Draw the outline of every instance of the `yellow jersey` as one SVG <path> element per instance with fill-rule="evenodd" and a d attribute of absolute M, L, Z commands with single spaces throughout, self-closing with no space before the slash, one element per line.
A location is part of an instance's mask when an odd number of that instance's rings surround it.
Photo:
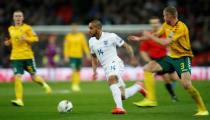
<path fill-rule="evenodd" d="M 10 38 L 11 46 L 12 44 L 12 49 L 10 59 L 13 60 L 29 59 L 33 59 L 34 57 L 33 52 L 31 46 L 32 43 L 38 41 L 38 37 L 37 36 L 33 31 L 31 26 L 26 24 L 22 24 L 21 26 L 17 26 L 11 25 L 8 29 Z M 27 40 L 22 40 L 23 35 L 26 39 Z"/>
<path fill-rule="evenodd" d="M 87 43 L 86 38 L 84 34 L 80 32 L 76 33 L 69 33 L 66 35 L 64 41 L 65 39 L 64 44 L 64 56 L 67 57 L 78 58 L 82 58 L 83 56 L 83 52 L 85 52 L 87 56 L 88 53 L 89 55 L 89 49 Z"/>
<path fill-rule="evenodd" d="M 167 37 L 172 38 L 172 41 L 169 46 L 169 53 L 168 55 L 173 58 L 179 58 L 185 56 L 193 57 L 192 49 L 191 48 L 189 35 L 189 31 L 187 27 L 183 22 L 179 21 L 176 22 L 175 26 L 168 25 L 165 21 L 165 24 L 164 22 L 161 28 L 158 33 L 158 35 L 160 35 L 165 34 Z"/>

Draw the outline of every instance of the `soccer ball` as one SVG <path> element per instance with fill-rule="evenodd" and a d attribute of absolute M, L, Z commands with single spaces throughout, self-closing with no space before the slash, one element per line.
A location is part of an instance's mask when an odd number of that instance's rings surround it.
<path fill-rule="evenodd" d="M 69 112 L 72 111 L 73 107 L 72 103 L 70 102 L 72 101 L 67 100 L 64 100 L 60 101 L 57 107 L 58 112 L 63 113 Z"/>

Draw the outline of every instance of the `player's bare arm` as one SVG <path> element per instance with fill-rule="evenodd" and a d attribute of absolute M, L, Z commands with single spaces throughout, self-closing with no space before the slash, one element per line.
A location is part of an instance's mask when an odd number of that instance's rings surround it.
<path fill-rule="evenodd" d="M 5 47 L 6 46 L 10 46 L 11 44 L 11 40 L 7 38 L 6 38 L 4 42 Z"/>
<path fill-rule="evenodd" d="M 86 53 L 86 57 L 89 61 L 91 58 L 91 57 L 90 53 Z"/>
<path fill-rule="evenodd" d="M 124 47 L 128 52 L 130 57 L 133 58 L 134 56 L 133 48 L 128 44 L 126 42 L 121 46 Z"/>
<path fill-rule="evenodd" d="M 64 59 L 64 63 L 68 63 L 69 62 L 69 58 L 67 54 L 68 45 L 67 44 L 67 40 L 65 39 L 63 43 L 64 49 L 64 54 L 63 52 Z"/>
<path fill-rule="evenodd" d="M 143 34 L 144 36 L 149 38 L 162 45 L 169 45 L 172 41 L 172 37 L 168 37 L 164 39 L 162 39 L 158 37 L 156 37 L 156 36 L 151 34 L 147 32 L 143 32 Z"/>
<path fill-rule="evenodd" d="M 144 36 L 139 37 L 141 36 L 137 36 L 131 35 L 130 37 L 129 35 L 127 39 L 131 41 L 139 41 L 146 40 L 148 38 Z"/>
<path fill-rule="evenodd" d="M 93 79 L 96 79 L 97 73 L 98 60 L 96 56 L 96 54 L 91 54 L 92 61 L 93 75 Z"/>
<path fill-rule="evenodd" d="M 134 56 L 134 52 L 132 47 L 127 43 L 126 42 L 121 46 L 123 47 L 127 50 L 129 55 L 131 59 L 130 63 L 132 64 L 130 65 L 136 66 L 138 63 L 136 57 Z"/>

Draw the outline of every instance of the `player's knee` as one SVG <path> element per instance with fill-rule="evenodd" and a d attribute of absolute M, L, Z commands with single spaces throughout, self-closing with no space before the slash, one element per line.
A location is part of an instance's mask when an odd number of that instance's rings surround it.
<path fill-rule="evenodd" d="M 150 62 L 144 66 L 143 69 L 145 72 L 152 72 L 154 67 L 153 63 L 154 64 L 153 62 Z"/>
<path fill-rule="evenodd" d="M 16 74 L 14 77 L 15 81 L 17 79 L 21 79 L 22 77 L 22 75 L 20 74 Z"/>
<path fill-rule="evenodd" d="M 119 83 L 118 82 L 117 76 L 111 76 L 108 78 L 108 82 L 110 86 L 113 84 Z"/>
<path fill-rule="evenodd" d="M 144 66 L 143 69 L 144 72 L 152 72 L 152 68 L 149 66 Z"/>
<path fill-rule="evenodd" d="M 165 83 L 171 83 L 171 78 L 170 80 L 168 76 L 164 76 L 164 74 L 162 77 Z"/>
<path fill-rule="evenodd" d="M 78 68 L 74 69 L 73 68 L 73 72 L 80 72 L 80 69 Z"/>
<path fill-rule="evenodd" d="M 23 75 L 19 74 L 16 74 L 15 77 L 21 77 Z"/>
<path fill-rule="evenodd" d="M 186 89 L 190 88 L 191 85 L 187 84 L 185 84 L 183 85 L 184 89 Z"/>
<path fill-rule="evenodd" d="M 190 74 L 188 73 L 183 73 L 181 76 L 182 86 L 183 84 L 184 89 L 187 89 L 191 87 L 192 86 Z"/>
<path fill-rule="evenodd" d="M 184 81 L 186 82 L 182 82 L 182 84 L 185 90 L 186 89 L 187 89 L 191 87 L 192 85 L 190 81 Z"/>
<path fill-rule="evenodd" d="M 76 67 L 75 66 L 74 71 L 79 72 L 81 68 L 80 67 Z"/>

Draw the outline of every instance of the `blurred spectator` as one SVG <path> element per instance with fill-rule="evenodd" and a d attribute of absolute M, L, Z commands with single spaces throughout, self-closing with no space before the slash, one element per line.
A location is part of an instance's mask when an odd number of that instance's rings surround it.
<path fill-rule="evenodd" d="M 49 35 L 48 39 L 48 43 L 45 50 L 45 56 L 43 58 L 43 64 L 46 65 L 47 69 L 48 67 L 48 78 L 52 79 L 50 80 L 55 80 L 56 78 L 55 79 L 56 73 L 56 68 L 60 60 L 60 51 L 57 45 L 56 46 L 56 42 L 57 36 L 54 34 L 50 34 L 52 35 Z"/>
<path fill-rule="evenodd" d="M 57 36 L 55 34 L 51 34 L 50 36 L 49 34 L 48 43 L 45 50 L 45 57 L 43 61 L 43 62 L 46 66 L 50 68 L 54 68 L 56 67 L 58 62 L 60 58 L 60 50 L 56 44 L 56 42 Z"/>

